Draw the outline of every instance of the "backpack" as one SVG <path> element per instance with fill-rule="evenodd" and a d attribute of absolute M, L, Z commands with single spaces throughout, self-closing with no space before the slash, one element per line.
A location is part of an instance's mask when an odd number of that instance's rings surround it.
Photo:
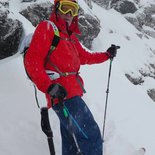
<path fill-rule="evenodd" d="M 52 27 L 54 31 L 54 35 L 53 39 L 51 43 L 51 45 L 47 55 L 45 59 L 44 66 L 46 66 L 49 60 L 50 56 L 57 46 L 59 42 L 60 38 L 59 30 L 58 29 L 56 25 L 52 22 L 48 20 L 46 20 Z M 20 51 L 21 54 L 23 54 L 23 62 L 24 60 L 24 59 L 30 45 L 33 35 L 33 33 L 31 33 L 27 35 L 24 39 L 21 44 Z M 30 80 L 31 80 L 31 79 L 26 70 L 25 68 L 26 73 Z"/>
<path fill-rule="evenodd" d="M 45 67 L 46 65 L 49 60 L 49 58 L 50 56 L 57 46 L 59 42 L 60 38 L 60 36 L 59 31 L 57 27 L 52 21 L 46 20 L 52 27 L 54 31 L 54 37 L 51 43 L 51 46 L 45 60 Z M 31 33 L 27 35 L 23 40 L 20 47 L 20 54 L 23 54 L 23 58 L 24 58 L 30 45 L 33 35 L 33 33 Z"/>
<path fill-rule="evenodd" d="M 54 36 L 52 42 L 51 40 L 51 45 L 47 55 L 45 59 L 44 66 L 46 66 L 46 65 L 50 59 L 49 59 L 53 51 L 54 51 L 58 44 L 60 40 L 60 36 L 59 31 L 57 27 L 52 21 L 46 20 L 52 27 L 54 31 Z M 24 60 L 24 59 L 30 45 L 33 35 L 33 33 L 31 33 L 27 35 L 22 42 L 20 48 L 20 54 L 23 54 L 23 62 Z M 27 76 L 32 82 L 34 87 L 35 93 L 35 97 L 38 107 L 39 108 L 40 108 L 37 96 L 37 89 L 35 85 L 31 79 L 31 78 L 26 70 L 26 69 L 25 67 L 25 71 L 27 75 Z"/>

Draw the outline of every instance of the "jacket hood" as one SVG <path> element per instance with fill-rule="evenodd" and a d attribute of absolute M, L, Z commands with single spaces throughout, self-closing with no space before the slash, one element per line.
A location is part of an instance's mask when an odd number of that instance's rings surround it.
<path fill-rule="evenodd" d="M 56 11 L 53 11 L 50 18 L 51 21 L 54 22 L 60 31 L 64 31 L 65 32 L 67 30 L 72 33 L 81 34 L 81 33 L 78 26 L 78 16 L 74 17 L 72 22 L 70 26 L 67 28 L 67 24 L 66 21 L 65 21 L 58 16 L 57 15 L 55 12 Z"/>
<path fill-rule="evenodd" d="M 64 1 L 66 0 L 54 0 L 54 6 L 57 2 Z M 71 1 L 78 3 L 78 0 L 68 0 Z"/>

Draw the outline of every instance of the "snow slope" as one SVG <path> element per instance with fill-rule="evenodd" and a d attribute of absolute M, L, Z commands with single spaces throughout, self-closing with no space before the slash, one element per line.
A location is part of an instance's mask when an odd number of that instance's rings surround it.
<path fill-rule="evenodd" d="M 145 71 L 147 69 L 144 64 L 150 62 L 154 62 L 150 48 L 155 49 L 154 39 L 150 38 L 148 39 L 144 37 L 141 40 L 137 35 L 139 32 L 118 13 L 116 11 L 112 10 L 107 11 L 93 3 L 93 8 L 92 12 L 85 4 L 84 1 L 80 1 L 80 5 L 85 9 L 87 13 L 96 15 L 101 21 L 101 31 L 99 35 L 93 42 L 93 51 L 104 51 L 113 43 L 122 46 L 112 64 L 112 71 L 110 85 L 110 91 L 108 103 L 105 138 L 104 149 L 105 155 L 136 155 L 136 150 L 142 147 L 146 147 L 146 151 L 145 155 L 154 155 L 155 153 L 154 141 L 155 137 L 155 126 L 153 122 L 155 117 L 155 103 L 147 96 L 146 89 L 151 87 L 155 87 L 155 83 L 151 78 L 145 80 L 145 84 L 141 86 L 134 86 L 128 81 L 124 74 L 127 73 L 134 72 L 135 76 L 139 74 L 138 70 L 143 67 Z M 40 113 L 35 102 L 33 85 L 27 78 L 23 67 L 22 56 L 18 54 L 14 56 L 0 61 L 0 106 L 0 120 L 1 124 L 0 129 L 0 154 L 5 155 L 44 155 L 49 154 L 46 138 L 42 132 L 40 126 Z M 104 110 L 108 73 L 109 65 L 109 61 L 102 64 L 90 66 L 82 66 L 81 71 L 81 75 L 83 76 L 87 93 L 83 98 L 87 103 L 93 113 L 95 118 L 99 125 L 102 132 Z M 54 139 L 57 155 L 61 155 L 61 142 L 59 128 L 59 121 L 53 111 L 50 109 L 50 118 L 51 124 L 54 134 Z M 10 6 L 13 12 L 15 12 L 16 18 L 23 20 L 26 33 L 33 32 L 34 29 L 30 23 L 26 24 L 26 20 L 18 14 L 18 10 L 14 7 L 18 0 L 11 0 L 12 5 Z M 43 94 L 39 91 L 39 99 L 41 106 L 45 106 L 46 102 Z M 17 7 L 22 7 L 19 3 Z"/>

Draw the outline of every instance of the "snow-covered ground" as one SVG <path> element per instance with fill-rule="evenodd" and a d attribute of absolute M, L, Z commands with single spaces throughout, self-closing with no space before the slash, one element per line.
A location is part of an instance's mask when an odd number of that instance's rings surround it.
<path fill-rule="evenodd" d="M 154 143 L 155 137 L 155 126 L 154 122 L 155 114 L 155 104 L 147 95 L 146 90 L 155 86 L 154 80 L 150 78 L 145 79 L 145 83 L 140 86 L 136 86 L 130 83 L 125 76 L 125 73 L 133 72 L 135 76 L 139 75 L 138 69 L 142 68 L 147 71 L 147 69 L 144 64 L 150 62 L 154 62 L 150 48 L 155 49 L 155 39 L 150 38 L 148 39 L 144 37 L 141 39 L 136 35 L 140 33 L 116 11 L 112 10 L 107 11 L 93 3 L 93 10 L 90 10 L 83 1 L 79 1 L 80 5 L 88 13 L 96 15 L 101 21 L 101 31 L 99 35 L 93 42 L 93 51 L 104 51 L 112 44 L 120 45 L 122 46 L 112 64 L 112 72 L 110 82 L 110 91 L 108 103 L 106 126 L 104 149 L 105 155 L 143 155 L 141 154 L 135 154 L 140 148 L 144 147 L 146 151 L 145 155 L 155 155 L 155 150 Z M 28 80 L 24 69 L 21 55 L 18 54 L 14 56 L 0 61 L 0 106 L 1 104 L 0 113 L 0 155 L 48 155 L 49 153 L 46 137 L 42 132 L 40 126 L 40 112 L 36 104 L 34 96 L 34 89 L 32 83 Z M 90 66 L 82 66 L 80 73 L 84 79 L 87 92 L 87 94 L 83 96 L 84 100 L 86 101 L 99 125 L 102 133 L 105 101 L 108 76 L 109 66 L 109 61 L 102 64 Z M 57 155 L 61 155 L 61 142 L 59 128 L 59 121 L 54 112 L 50 109 L 50 120 L 54 135 L 54 141 Z M 31 24 L 24 19 L 18 12 L 23 6 L 20 5 L 19 0 L 12 0 L 10 8 L 15 14 L 9 15 L 24 21 L 25 32 L 28 33 L 35 31 Z M 43 94 L 39 91 L 39 101 L 41 106 L 45 106 L 46 102 Z M 18 8 L 17 10 L 16 4 L 18 4 Z"/>

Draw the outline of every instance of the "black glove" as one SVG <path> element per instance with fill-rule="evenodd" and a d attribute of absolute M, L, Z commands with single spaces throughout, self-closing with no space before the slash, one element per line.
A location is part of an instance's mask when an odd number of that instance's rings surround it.
<path fill-rule="evenodd" d="M 67 92 L 63 86 L 59 84 L 53 84 L 48 88 L 47 92 L 53 99 L 57 98 L 62 100 L 67 96 Z"/>
<path fill-rule="evenodd" d="M 121 48 L 119 47 L 121 46 L 117 46 L 112 44 L 111 47 L 110 47 L 107 49 L 107 53 L 110 59 L 112 59 L 116 56 L 117 52 L 117 49 Z"/>

